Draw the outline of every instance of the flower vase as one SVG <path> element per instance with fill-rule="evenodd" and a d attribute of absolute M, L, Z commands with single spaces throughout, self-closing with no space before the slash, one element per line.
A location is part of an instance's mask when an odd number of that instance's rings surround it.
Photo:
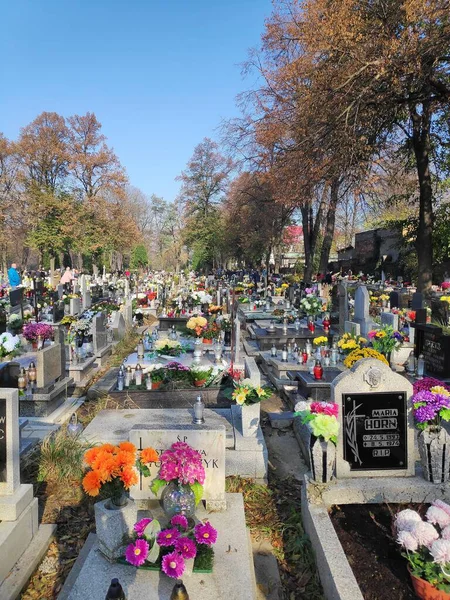
<path fill-rule="evenodd" d="M 336 447 L 334 443 L 330 441 L 327 442 L 324 440 L 311 435 L 309 450 L 309 454 L 312 477 L 313 480 L 319 483 L 328 483 L 333 477 L 336 459 Z"/>
<path fill-rule="evenodd" d="M 138 509 L 135 503 L 128 498 L 124 506 L 119 507 L 112 504 L 112 497 L 110 499 L 98 502 L 94 506 L 96 532 L 99 548 L 102 553 L 108 560 L 113 561 L 123 556 L 126 548 L 126 540 L 132 536 L 135 522 L 137 521 Z"/>
<path fill-rule="evenodd" d="M 450 481 L 450 437 L 446 429 L 442 427 L 430 427 L 418 433 L 418 445 L 420 457 L 425 479 L 433 483 L 444 483 Z"/>
<path fill-rule="evenodd" d="M 224 345 L 228 347 L 229 346 L 231 346 L 231 330 L 227 331 L 224 331 Z"/>
<path fill-rule="evenodd" d="M 243 437 L 256 437 L 258 431 L 260 420 L 260 402 L 256 402 L 248 405 L 245 404 L 241 406 L 241 415 L 242 433 Z"/>
<path fill-rule="evenodd" d="M 119 509 L 127 505 L 128 501 L 128 496 L 125 491 L 120 491 L 115 494 L 112 495 L 110 499 L 110 504 L 109 506 L 110 510 L 114 510 Z"/>
<path fill-rule="evenodd" d="M 439 590 L 432 585 L 431 583 L 412 574 L 412 573 L 408 565 L 408 570 L 410 575 L 412 584 L 416 595 L 420 600 L 450 600 L 450 594 L 442 590 Z"/>
<path fill-rule="evenodd" d="M 182 515 L 188 518 L 194 517 L 196 505 L 194 493 L 189 485 L 184 485 L 175 480 L 170 482 L 164 489 L 161 496 L 161 501 L 164 512 L 169 519 L 176 515 Z"/>

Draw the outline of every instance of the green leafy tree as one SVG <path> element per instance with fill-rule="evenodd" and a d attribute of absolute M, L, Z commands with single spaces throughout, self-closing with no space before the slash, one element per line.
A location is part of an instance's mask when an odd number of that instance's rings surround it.
<path fill-rule="evenodd" d="M 142 268 L 148 265 L 148 257 L 147 250 L 143 244 L 135 246 L 132 252 L 130 264 L 131 268 L 135 269 Z"/>

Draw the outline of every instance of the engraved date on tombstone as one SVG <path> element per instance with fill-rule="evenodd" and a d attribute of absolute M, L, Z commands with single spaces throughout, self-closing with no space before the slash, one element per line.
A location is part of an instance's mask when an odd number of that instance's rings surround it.
<path fill-rule="evenodd" d="M 349 463 L 351 471 L 407 469 L 407 400 L 405 392 L 376 393 L 372 392 L 357 394 L 342 394 L 342 415 L 344 450 L 344 459 Z"/>

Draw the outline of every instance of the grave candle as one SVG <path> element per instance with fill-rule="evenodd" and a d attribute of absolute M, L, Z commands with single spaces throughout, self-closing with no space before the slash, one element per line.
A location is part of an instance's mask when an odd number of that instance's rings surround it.
<path fill-rule="evenodd" d="M 276 357 L 277 355 L 277 350 L 275 344 L 276 343 L 273 343 L 271 349 L 271 355 L 272 357 Z"/>
<path fill-rule="evenodd" d="M 143 373 L 142 368 L 140 365 L 141 364 L 137 364 L 135 371 L 135 381 L 137 386 L 140 386 L 142 383 L 142 377 Z"/>

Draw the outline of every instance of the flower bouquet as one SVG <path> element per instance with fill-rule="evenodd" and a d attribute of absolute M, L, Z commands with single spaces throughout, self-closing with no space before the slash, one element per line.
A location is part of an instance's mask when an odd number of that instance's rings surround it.
<path fill-rule="evenodd" d="M 428 509 L 424 521 L 419 513 L 410 509 L 406 509 L 397 513 L 394 520 L 394 526 L 397 542 L 403 550 L 402 555 L 408 560 L 408 568 L 416 594 L 420 598 L 434 598 L 444 600 L 450 597 L 450 505 L 440 500 L 435 500 Z M 437 594 L 437 590 L 442 591 L 441 595 Z M 427 590 L 429 595 L 423 595 Z"/>
<path fill-rule="evenodd" d="M 349 354 L 355 350 L 360 349 L 367 344 L 367 339 L 359 335 L 352 333 L 348 332 L 343 334 L 341 338 L 337 344 L 338 348 L 345 354 Z"/>
<path fill-rule="evenodd" d="M 24 326 L 23 330 L 23 334 L 26 340 L 33 343 L 38 341 L 38 337 L 40 336 L 42 340 L 46 340 L 52 338 L 53 334 L 53 328 L 51 325 L 39 322 L 40 323 L 29 323 Z"/>
<path fill-rule="evenodd" d="M 294 413 L 295 417 L 299 417 L 302 425 L 300 438 L 303 439 L 304 452 L 308 452 L 313 479 L 318 482 L 325 483 L 331 480 L 334 472 L 336 457 L 336 450 L 337 438 L 339 431 L 339 423 L 337 418 L 339 410 L 338 404 L 329 402 L 313 402 L 310 404 L 305 401 L 302 401 L 296 404 Z"/>
<path fill-rule="evenodd" d="M 23 324 L 23 322 L 21 316 L 17 314 L 11 314 L 8 319 L 8 326 L 9 328 L 17 333 L 21 328 Z"/>
<path fill-rule="evenodd" d="M 316 346 L 320 346 L 328 344 L 328 338 L 325 336 L 319 336 L 313 339 L 313 344 Z"/>
<path fill-rule="evenodd" d="M 186 325 L 187 329 L 193 331 L 199 338 L 202 334 L 204 329 L 208 322 L 207 319 L 201 316 L 194 316 L 189 319 Z"/>
<path fill-rule="evenodd" d="M 368 336 L 374 349 L 386 356 L 390 354 L 393 350 L 398 348 L 404 340 L 403 336 L 400 332 L 396 331 L 390 326 L 385 326 L 378 330 L 369 331 Z"/>
<path fill-rule="evenodd" d="M 11 334 L 11 333 L 6 332 L 0 335 L 0 360 L 8 356 L 12 357 L 16 356 L 20 353 L 19 349 L 21 345 L 20 338 Z"/>
<path fill-rule="evenodd" d="M 155 341 L 153 348 L 158 355 L 177 356 L 181 355 L 183 353 L 183 349 L 182 345 L 179 341 L 175 340 L 165 339 Z"/>
<path fill-rule="evenodd" d="M 138 483 L 138 476 L 135 468 L 138 452 L 133 444 L 129 442 L 122 442 L 117 446 L 106 444 L 89 449 L 84 456 L 84 461 L 90 468 L 84 477 L 82 483 L 85 492 L 94 498 L 100 494 L 110 497 L 113 504 L 117 506 L 121 506 L 126 503 L 125 491 L 130 489 L 134 485 Z M 158 454 L 151 448 L 147 448 L 141 451 L 141 459 L 158 460 Z"/>
<path fill-rule="evenodd" d="M 158 477 L 153 480 L 150 489 L 156 496 L 161 488 L 166 488 L 163 492 L 162 497 L 163 507 L 166 514 L 183 512 L 188 516 L 192 516 L 195 511 L 195 507 L 201 500 L 203 493 L 203 486 L 205 479 L 205 471 L 200 453 L 184 442 L 176 442 L 167 450 L 162 453 L 159 458 L 160 466 Z M 138 467 L 145 476 L 150 476 L 149 464 L 145 463 L 141 458 Z M 176 490 L 180 495 L 185 494 L 185 498 L 179 498 L 180 503 L 174 506 L 174 496 L 169 495 Z"/>
<path fill-rule="evenodd" d="M 269 387 L 254 386 L 249 379 L 244 379 L 238 383 L 232 394 L 232 399 L 235 400 L 238 405 L 243 406 L 243 405 L 248 406 L 254 404 L 259 403 L 263 400 L 271 397 L 273 393 L 271 388 Z"/>
<path fill-rule="evenodd" d="M 190 527 L 187 518 L 182 515 L 174 515 L 170 521 L 170 527 L 162 530 L 158 521 L 147 518 L 142 519 L 134 525 L 134 540 L 127 546 L 125 554 L 125 562 L 139 568 L 154 570 L 160 570 L 169 577 L 177 579 L 187 572 L 189 562 L 193 563 L 192 570 L 197 573 L 212 573 L 214 558 L 213 546 L 217 540 L 217 531 L 208 521 L 197 523 L 194 527 Z"/>
<path fill-rule="evenodd" d="M 215 320 L 211 320 L 204 328 L 202 333 L 203 341 L 207 340 L 208 342 L 207 343 L 214 338 L 219 336 L 220 331 L 220 327 L 216 322 Z"/>
<path fill-rule="evenodd" d="M 300 300 L 300 305 L 303 310 L 307 315 L 315 316 L 323 311 L 323 303 L 321 299 L 314 295 L 315 294 L 310 293 L 305 297 Z"/>

